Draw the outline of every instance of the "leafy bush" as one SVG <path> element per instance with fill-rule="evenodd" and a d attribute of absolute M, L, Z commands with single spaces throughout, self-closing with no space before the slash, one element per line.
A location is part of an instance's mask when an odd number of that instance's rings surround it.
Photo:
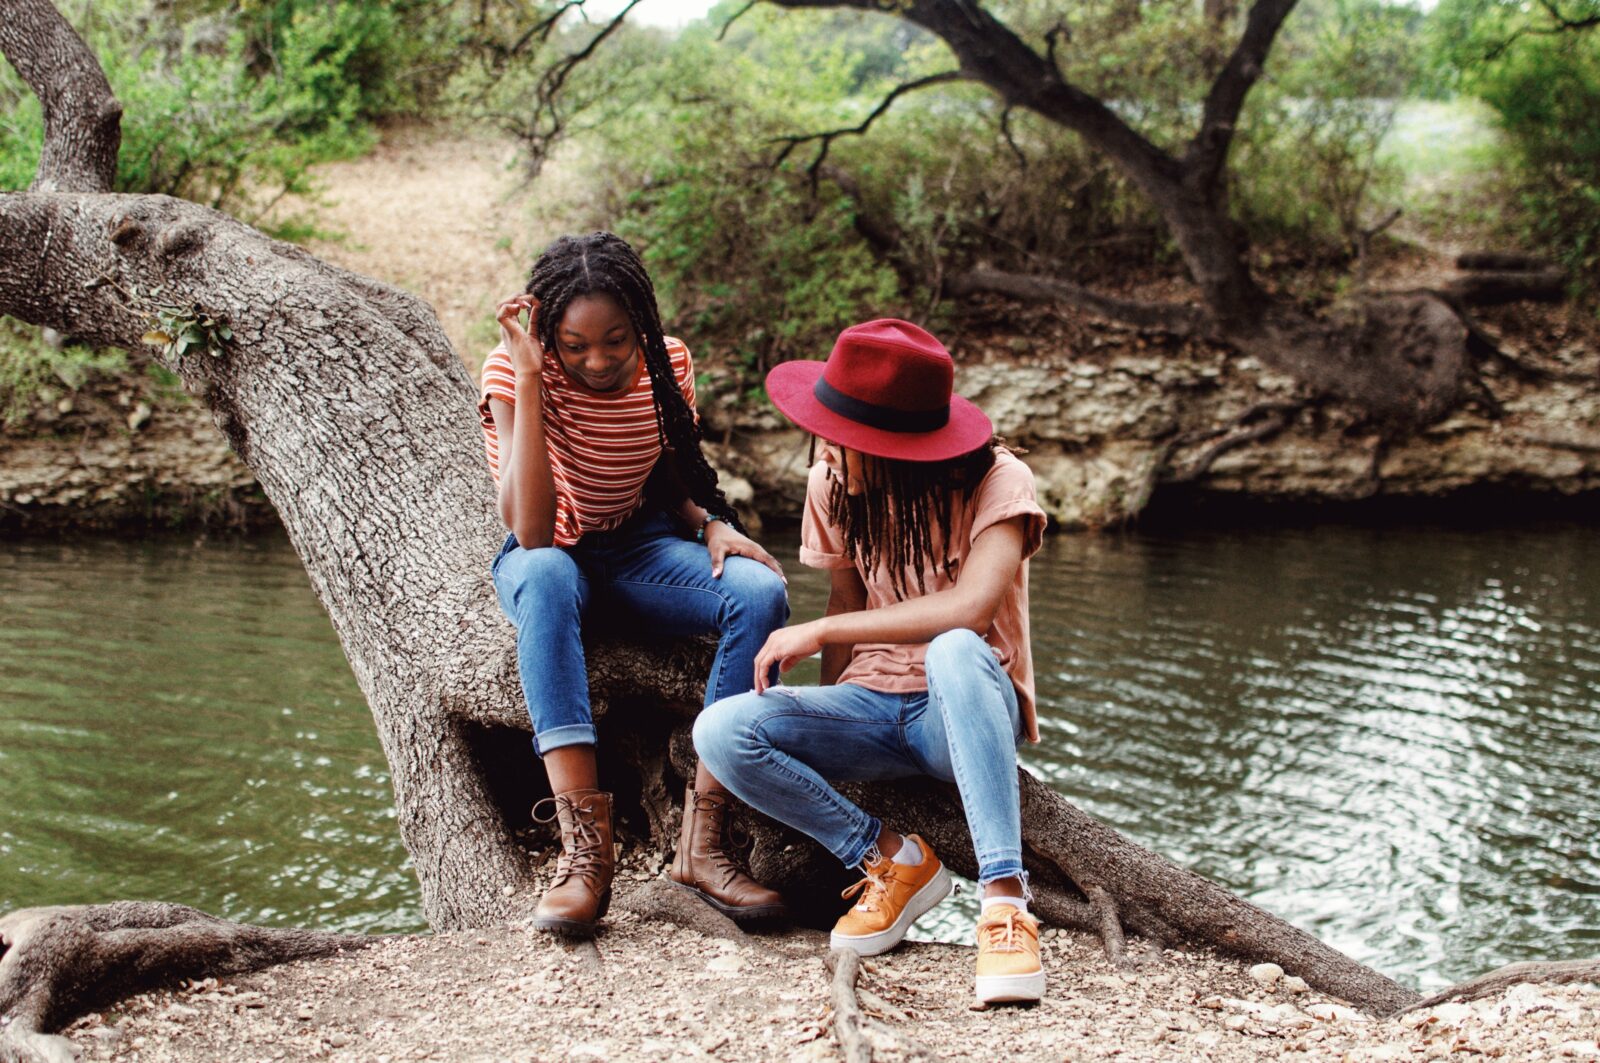
<path fill-rule="evenodd" d="M 1267 75 L 1249 98 L 1231 163 L 1234 212 L 1257 239 L 1289 241 L 1316 255 L 1350 253 L 1357 248 L 1362 231 L 1373 227 L 1397 198 L 1403 175 L 1398 165 L 1380 156 L 1380 148 L 1393 122 L 1398 103 L 1414 79 L 1415 10 L 1376 0 L 1334 0 L 1305 6 L 1292 16 L 1269 60 Z"/>
<path fill-rule="evenodd" d="M 122 0 L 62 7 L 98 58 L 124 111 L 116 188 L 121 191 L 162 193 L 185 197 L 253 219 L 263 205 L 289 193 L 308 192 L 307 169 L 316 162 L 359 154 L 372 144 L 371 120 L 420 106 L 419 81 L 405 75 L 432 41 L 402 14 L 419 6 L 293 0 L 210 14 L 202 8 L 181 21 L 169 5 Z M 25 188 L 36 168 L 42 135 L 38 103 L 8 65 L 0 69 L 0 188 Z"/>
<path fill-rule="evenodd" d="M 1591 29 L 1562 29 L 1550 22 L 1546 9 L 1484 0 L 1444 0 L 1434 14 L 1432 52 L 1440 85 L 1474 95 L 1492 107 L 1503 133 L 1513 212 L 1529 241 L 1553 253 L 1572 273 L 1578 286 L 1592 291 L 1600 280 L 1600 127 L 1593 117 L 1600 112 L 1600 34 Z M 1568 7 L 1564 15 L 1573 21 L 1600 15 L 1600 5 L 1591 0 Z"/>
<path fill-rule="evenodd" d="M 8 317 L 0 317 L 0 428 L 26 414 L 40 400 L 53 401 L 82 386 L 91 376 L 119 371 L 126 366 L 125 356 L 119 351 L 97 351 L 81 346 L 69 346 L 59 349 L 44 341 L 39 330 Z"/>

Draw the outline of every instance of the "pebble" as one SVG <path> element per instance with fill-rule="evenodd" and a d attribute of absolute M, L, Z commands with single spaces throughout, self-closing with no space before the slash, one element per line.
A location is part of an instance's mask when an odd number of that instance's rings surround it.
<path fill-rule="evenodd" d="M 1309 991 L 1309 985 L 1301 978 L 1297 976 L 1286 976 L 1279 984 L 1280 988 L 1289 993 L 1294 994 L 1302 994 Z"/>
<path fill-rule="evenodd" d="M 1258 983 L 1267 986 L 1274 985 L 1285 976 L 1283 969 L 1279 964 L 1269 962 L 1254 965 L 1249 970 L 1249 976 Z"/>

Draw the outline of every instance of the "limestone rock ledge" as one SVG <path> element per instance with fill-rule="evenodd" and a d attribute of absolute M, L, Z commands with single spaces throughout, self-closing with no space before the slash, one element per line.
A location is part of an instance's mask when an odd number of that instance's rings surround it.
<path fill-rule="evenodd" d="M 1579 343 L 1543 357 L 1535 371 L 1491 362 L 1483 379 L 1504 412 L 1495 418 L 1484 401 L 1469 402 L 1441 423 L 1392 441 L 1346 408 L 1304 401 L 1293 381 L 1217 347 L 1148 341 L 1123 334 L 1102 344 L 1025 359 L 991 350 L 958 356 L 957 389 L 989 412 L 1003 438 L 1025 450 L 1047 512 L 1062 529 L 1092 529 L 1126 523 L 1162 493 L 1181 489 L 1214 500 L 1315 504 L 1444 499 L 1478 488 L 1555 502 L 1600 491 L 1600 353 Z M 66 527 L 216 523 L 244 526 L 273 522 L 270 507 L 198 402 L 169 399 L 150 411 L 109 385 L 99 394 L 73 396 L 78 407 L 63 414 L 50 408 L 0 437 L 0 533 L 33 533 Z M 715 380 L 701 398 L 709 451 L 735 504 L 751 518 L 799 516 L 809 441 L 767 405 L 719 401 Z M 1264 417 L 1284 420 L 1282 429 L 1250 436 Z"/>

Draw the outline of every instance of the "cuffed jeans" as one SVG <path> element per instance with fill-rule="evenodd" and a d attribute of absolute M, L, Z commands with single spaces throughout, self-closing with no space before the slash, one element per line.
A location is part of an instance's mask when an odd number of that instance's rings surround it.
<path fill-rule="evenodd" d="M 763 694 L 747 693 L 717 702 L 699 716 L 693 732 L 696 750 L 715 776 L 749 806 L 818 840 L 848 867 L 860 866 L 877 839 L 882 823 L 843 797 L 828 781 L 876 781 L 924 774 L 957 783 L 980 869 L 979 884 L 1022 874 L 1020 804 L 1015 750 L 1021 735 L 1021 718 L 1013 684 L 986 644 L 974 631 L 958 629 L 940 635 L 929 644 L 926 657 L 927 692 L 885 694 L 850 683 L 806 688 L 774 687 Z"/>
<path fill-rule="evenodd" d="M 713 577 L 707 547 L 681 538 L 670 516 L 659 512 L 637 515 L 613 531 L 589 533 L 573 546 L 524 549 L 510 535 L 491 567 L 500 606 L 516 627 L 519 675 L 533 727 L 535 752 L 540 756 L 563 746 L 595 743 L 580 622 L 597 599 L 632 617 L 641 630 L 674 634 L 719 633 L 720 640 L 705 690 L 706 704 L 752 689 L 755 656 L 771 631 L 784 626 L 789 612 L 782 579 L 761 563 L 740 556 L 727 557 L 720 577 Z"/>

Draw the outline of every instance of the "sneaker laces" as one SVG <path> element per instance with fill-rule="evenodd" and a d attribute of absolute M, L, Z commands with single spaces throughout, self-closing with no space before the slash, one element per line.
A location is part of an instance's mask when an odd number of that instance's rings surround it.
<path fill-rule="evenodd" d="M 1025 950 L 1018 939 L 1017 926 L 1022 912 L 1013 907 L 1007 906 L 1008 910 L 1002 918 L 980 921 L 980 929 L 990 950 L 996 952 L 1020 952 Z"/>
<path fill-rule="evenodd" d="M 883 866 L 886 861 L 879 849 L 874 845 L 864 857 L 862 865 L 866 876 L 841 892 L 841 898 L 848 899 L 860 893 L 860 898 L 854 906 L 856 910 L 867 912 L 876 911 L 888 892 L 887 876 L 870 869 Z M 892 862 L 886 870 L 891 873 L 893 868 Z"/>

